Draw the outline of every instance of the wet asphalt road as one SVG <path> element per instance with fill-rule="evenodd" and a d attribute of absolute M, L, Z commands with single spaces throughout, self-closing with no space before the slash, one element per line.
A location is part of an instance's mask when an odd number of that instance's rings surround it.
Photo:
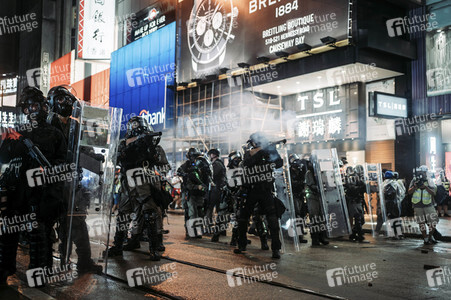
<path fill-rule="evenodd" d="M 171 231 L 165 238 L 166 251 L 162 260 L 158 262 L 150 261 L 146 252 L 147 243 L 142 242 L 140 249 L 124 253 L 123 257 L 109 258 L 107 276 L 86 274 L 69 283 L 65 282 L 48 285 L 43 288 L 27 288 L 25 272 L 27 263 L 27 256 L 19 250 L 18 259 L 18 277 L 10 277 L 10 283 L 18 292 L 11 287 L 0 289 L 1 299 L 133 299 L 149 298 L 154 299 L 311 299 L 329 298 L 366 299 L 451 299 L 451 281 L 436 287 L 429 287 L 427 280 L 425 266 L 451 267 L 451 243 L 440 243 L 434 246 L 423 246 L 422 241 L 413 239 L 397 241 L 368 237 L 369 243 L 353 243 L 344 239 L 331 241 L 330 246 L 314 247 L 303 243 L 299 252 L 291 251 L 292 247 L 287 242 L 287 251 L 280 260 L 271 259 L 271 252 L 259 250 L 259 240 L 251 235 L 252 242 L 245 255 L 232 254 L 233 248 L 227 244 L 231 237 L 221 237 L 220 243 L 211 243 L 209 237 L 186 240 L 183 225 L 183 215 L 169 215 L 170 225 L 164 226 Z M 148 276 L 143 278 L 145 282 L 134 282 L 140 286 L 130 287 L 127 283 L 127 271 L 138 268 L 146 269 Z M 328 281 L 327 270 L 346 267 L 348 273 L 342 280 L 351 279 L 352 283 L 340 284 L 338 277 L 333 277 L 334 281 Z M 238 268 L 244 269 L 248 277 L 228 277 L 226 271 Z M 27 290 L 31 292 L 39 291 L 41 295 L 22 293 Z M 356 269 L 358 277 L 350 274 Z M 256 275 L 262 282 L 254 281 Z"/>

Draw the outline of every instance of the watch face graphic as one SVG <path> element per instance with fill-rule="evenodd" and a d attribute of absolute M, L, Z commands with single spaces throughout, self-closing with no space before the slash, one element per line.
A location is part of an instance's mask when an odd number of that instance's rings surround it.
<path fill-rule="evenodd" d="M 232 33 L 233 22 L 236 17 L 238 12 L 237 8 L 233 6 L 232 0 L 197 0 L 194 5 L 188 23 L 188 43 L 192 58 L 193 66 L 196 72 L 200 65 L 206 66 L 215 61 L 216 66 L 220 65 L 224 59 L 226 47 L 228 42 L 234 39 Z M 207 67 L 214 67 L 209 65 Z"/>

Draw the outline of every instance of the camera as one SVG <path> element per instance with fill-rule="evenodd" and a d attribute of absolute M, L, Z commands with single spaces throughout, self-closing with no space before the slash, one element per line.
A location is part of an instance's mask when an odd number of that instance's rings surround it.
<path fill-rule="evenodd" d="M 414 168 L 414 183 L 418 186 L 420 187 L 424 185 L 424 183 L 428 181 L 427 174 L 427 172 L 426 172 L 420 168 L 416 168 L 415 170 Z"/>

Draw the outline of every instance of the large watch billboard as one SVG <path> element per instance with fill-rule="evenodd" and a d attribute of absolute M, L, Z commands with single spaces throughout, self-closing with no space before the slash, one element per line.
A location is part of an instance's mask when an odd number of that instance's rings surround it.
<path fill-rule="evenodd" d="M 235 68 L 239 62 L 253 64 L 257 62 L 257 57 L 264 56 L 276 59 L 276 52 L 284 51 L 290 53 L 298 52 L 297 46 L 303 44 L 314 47 L 322 45 L 321 38 L 329 36 L 339 40 L 347 39 L 349 32 L 349 0 L 254 0 L 248 1 L 226 0 L 186 0 L 180 3 L 181 7 L 182 30 L 181 41 L 181 59 L 179 63 L 178 76 L 178 82 L 187 82 L 192 79 L 215 73 L 221 68 Z"/>

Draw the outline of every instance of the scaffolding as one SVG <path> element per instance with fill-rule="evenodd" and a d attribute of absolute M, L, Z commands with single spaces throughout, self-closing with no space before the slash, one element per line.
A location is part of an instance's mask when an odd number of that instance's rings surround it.
<path fill-rule="evenodd" d="M 179 91 L 176 96 L 176 122 L 173 143 L 174 154 L 173 159 L 175 164 L 185 160 L 185 153 L 191 147 L 196 147 L 203 151 L 207 151 L 212 148 L 220 149 L 222 156 L 227 156 L 231 151 L 238 150 L 248 139 L 253 132 L 261 131 L 274 138 L 283 136 L 282 97 L 270 95 L 253 93 L 253 88 L 246 88 L 242 85 L 236 85 L 229 80 L 218 80 L 205 84 L 199 84 L 195 87 Z M 246 76 L 245 73 L 237 76 Z"/>

